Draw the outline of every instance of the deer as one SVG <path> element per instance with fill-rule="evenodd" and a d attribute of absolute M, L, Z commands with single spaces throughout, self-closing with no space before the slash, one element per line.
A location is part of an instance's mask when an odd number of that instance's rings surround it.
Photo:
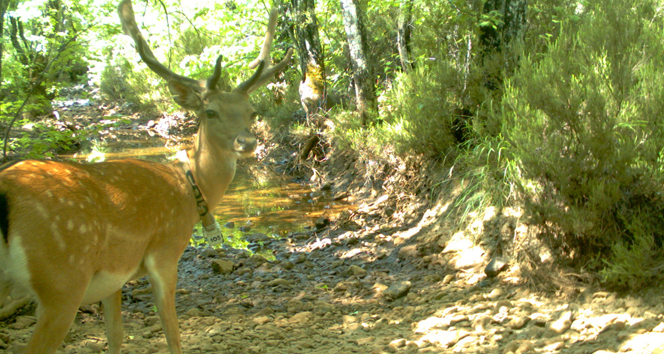
<path fill-rule="evenodd" d="M 81 305 L 101 301 L 105 320 L 109 354 L 120 353 L 123 336 L 121 305 L 123 284 L 147 274 L 170 354 L 182 353 L 175 301 L 178 261 L 189 243 L 194 226 L 200 220 L 210 222 L 210 206 L 218 205 L 234 176 L 238 158 L 252 156 L 257 146 L 257 139 L 250 130 L 256 114 L 249 101 L 249 94 L 269 81 L 291 61 L 292 49 L 288 50 L 282 60 L 273 65 L 270 54 L 277 21 L 277 11 L 271 10 L 263 44 L 258 57 L 248 65 L 254 72 L 248 79 L 229 92 L 219 89 L 222 57 L 217 58 L 212 75 L 203 81 L 177 75 L 157 60 L 139 30 L 130 0 L 123 0 L 117 8 L 124 32 L 132 38 L 139 56 L 149 68 L 166 81 L 175 102 L 185 109 L 196 112 L 200 124 L 192 146 L 178 153 L 178 159 L 164 163 L 133 159 L 122 159 L 89 164 L 43 160 L 25 160 L 0 166 L 0 302 L 21 293 L 32 296 L 37 302 L 37 322 L 23 353 L 34 354 L 54 353 L 65 337 Z"/>

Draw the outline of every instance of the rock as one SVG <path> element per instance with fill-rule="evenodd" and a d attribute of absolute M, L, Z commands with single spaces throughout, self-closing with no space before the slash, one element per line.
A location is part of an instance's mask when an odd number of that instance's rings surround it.
<path fill-rule="evenodd" d="M 508 322 L 506 326 L 511 329 L 516 330 L 522 329 L 530 320 L 530 318 L 525 316 L 521 316 L 512 319 Z"/>
<path fill-rule="evenodd" d="M 146 327 L 149 327 L 160 322 L 160 320 L 158 316 L 149 316 L 145 318 L 143 322 Z"/>
<path fill-rule="evenodd" d="M 17 318 L 16 319 L 15 323 L 11 324 L 10 327 L 14 329 L 19 329 L 17 330 L 25 329 L 33 325 L 36 321 L 36 317 L 32 316 L 21 316 Z"/>
<path fill-rule="evenodd" d="M 417 249 L 417 245 L 408 245 L 400 248 L 398 252 L 398 258 L 400 259 L 404 259 L 413 258 L 417 257 L 419 253 Z"/>
<path fill-rule="evenodd" d="M 217 257 L 218 255 L 217 251 L 214 249 L 210 247 L 208 247 L 201 251 L 201 256 L 207 258 Z"/>
<path fill-rule="evenodd" d="M 306 312 L 301 312 L 294 315 L 288 320 L 290 323 L 297 324 L 305 324 L 311 321 L 314 317 L 313 313 L 312 313 L 308 311 L 304 311 Z"/>
<path fill-rule="evenodd" d="M 245 261 L 244 264 L 249 267 L 255 268 L 267 262 L 267 260 L 262 256 L 258 254 L 254 254 Z"/>
<path fill-rule="evenodd" d="M 295 264 L 303 263 L 306 259 L 306 255 L 303 253 L 295 252 L 289 257 L 289 261 L 290 261 Z"/>
<path fill-rule="evenodd" d="M 496 277 L 498 274 L 507 269 L 508 262 L 503 258 L 501 257 L 494 257 L 487 265 L 484 270 L 484 273 L 490 278 Z"/>
<path fill-rule="evenodd" d="M 394 300 L 402 297 L 406 295 L 410 290 L 412 285 L 410 281 L 405 281 L 401 282 L 398 282 L 392 285 L 381 293 L 388 298 Z"/>
<path fill-rule="evenodd" d="M 253 275 L 253 271 L 251 268 L 247 267 L 241 267 L 235 271 L 235 275 L 238 277 L 241 277 L 246 275 L 250 277 Z"/>
<path fill-rule="evenodd" d="M 104 343 L 92 340 L 90 340 L 85 343 L 85 348 L 92 352 L 101 352 L 103 351 L 105 346 Z"/>
<path fill-rule="evenodd" d="M 247 241 L 254 242 L 258 242 L 265 243 L 269 241 L 270 241 L 270 237 L 263 233 L 258 232 L 252 234 L 247 237 L 246 236 Z"/>
<path fill-rule="evenodd" d="M 229 229 L 233 229 L 235 227 L 235 223 L 231 221 L 230 221 L 225 224 L 222 226 Z"/>
<path fill-rule="evenodd" d="M 316 219 L 314 224 L 317 230 L 321 230 L 330 225 L 330 219 L 326 217 L 321 217 L 317 219 Z"/>
<path fill-rule="evenodd" d="M 443 278 L 442 282 L 444 285 L 449 283 L 455 279 L 455 276 L 451 274 L 448 274 Z"/>
<path fill-rule="evenodd" d="M 564 311 L 561 315 L 557 320 L 553 322 L 548 325 L 547 332 L 545 332 L 545 336 L 553 336 L 562 334 L 567 331 L 571 327 L 572 321 L 572 311 Z"/>
<path fill-rule="evenodd" d="M 232 261 L 219 259 L 215 259 L 210 262 L 212 270 L 216 273 L 225 274 L 229 274 L 233 272 L 234 268 L 234 264 Z"/>
<path fill-rule="evenodd" d="M 280 263 L 279 262 L 279 267 L 280 267 L 285 270 L 290 270 L 294 268 L 294 263 L 290 261 L 287 260 Z"/>
<path fill-rule="evenodd" d="M 365 277 L 367 275 L 367 271 L 364 269 L 356 265 L 351 265 L 348 270 L 349 273 L 358 277 L 361 278 Z"/>
<path fill-rule="evenodd" d="M 252 319 L 253 322 L 259 325 L 263 325 L 271 321 L 271 319 L 267 316 L 259 316 Z"/>
<path fill-rule="evenodd" d="M 190 317 L 203 317 L 204 315 L 203 311 L 200 309 L 196 307 L 190 309 L 185 313 Z M 150 325 L 148 325 L 146 321 L 146 326 L 148 327 L 152 326 Z M 152 324 L 153 325 L 158 323 L 159 322 L 157 321 Z M 159 317 L 154 316 L 151 316 L 157 318 L 158 321 L 158 318 Z"/>
<path fill-rule="evenodd" d="M 500 288 L 495 288 L 497 289 L 493 289 L 489 294 L 485 295 L 486 298 L 491 300 L 495 300 L 499 298 L 504 295 L 504 291 Z"/>
<path fill-rule="evenodd" d="M 287 286 L 291 284 L 291 282 L 285 279 L 281 278 L 277 278 L 268 282 L 267 285 L 271 287 L 282 286 Z"/>

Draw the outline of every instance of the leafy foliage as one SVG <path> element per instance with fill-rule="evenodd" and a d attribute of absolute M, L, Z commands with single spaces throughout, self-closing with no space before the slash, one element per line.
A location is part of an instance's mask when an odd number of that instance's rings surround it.
<path fill-rule="evenodd" d="M 645 248 L 662 243 L 664 221 L 661 216 L 664 204 L 659 192 L 662 180 L 661 151 L 664 141 L 661 114 L 664 110 L 664 81 L 658 73 L 664 69 L 664 49 L 661 36 L 662 17 L 654 11 L 655 3 L 635 1 L 591 1 L 580 17 L 578 26 L 564 24 L 562 34 L 549 47 L 549 51 L 539 59 L 533 56 L 524 59 L 518 73 L 509 85 L 503 105 L 504 133 L 526 178 L 536 181 L 537 187 L 528 194 L 528 206 L 534 222 L 547 228 L 546 240 L 559 255 L 573 261 L 588 262 L 587 254 L 613 253 L 616 258 L 607 263 L 607 284 L 621 285 L 624 272 L 625 262 L 644 256 Z M 628 285 L 643 285 L 646 279 L 638 278 Z"/>

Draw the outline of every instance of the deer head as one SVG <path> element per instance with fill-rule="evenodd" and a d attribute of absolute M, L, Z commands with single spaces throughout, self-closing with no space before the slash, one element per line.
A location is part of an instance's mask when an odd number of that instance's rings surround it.
<path fill-rule="evenodd" d="M 216 205 L 225 191 L 225 187 L 219 190 L 208 185 L 210 180 L 215 180 L 227 185 L 234 174 L 236 158 L 253 154 L 257 144 L 255 136 L 251 133 L 250 129 L 256 114 L 248 100 L 250 93 L 265 84 L 289 63 L 292 53 L 290 48 L 282 60 L 273 66 L 270 52 L 276 28 L 277 14 L 276 10 L 271 11 L 263 45 L 259 56 L 248 65 L 254 70 L 254 74 L 230 92 L 224 92 L 219 89 L 222 57 L 217 58 L 213 74 L 205 80 L 196 80 L 176 74 L 159 62 L 153 54 L 137 26 L 131 1 L 123 0 L 118 9 L 124 32 L 134 40 L 139 55 L 149 68 L 168 82 L 168 86 L 175 102 L 184 108 L 196 112 L 200 122 L 198 134 L 191 154 L 194 161 L 192 168 L 194 175 L 208 175 L 208 178 L 201 176 L 200 181 L 202 191 L 209 204 Z M 205 155 L 212 152 L 226 159 L 225 163 L 215 163 L 213 158 Z M 216 174 L 218 178 L 212 177 Z"/>

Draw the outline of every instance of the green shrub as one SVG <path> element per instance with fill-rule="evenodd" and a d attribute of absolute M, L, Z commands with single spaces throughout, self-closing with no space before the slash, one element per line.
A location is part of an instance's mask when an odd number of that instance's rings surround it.
<path fill-rule="evenodd" d="M 623 267 L 628 252 L 641 252 L 643 245 L 651 245 L 649 238 L 660 248 L 664 234 L 664 220 L 659 216 L 664 208 L 664 200 L 659 196 L 664 175 L 661 166 L 664 141 L 662 114 L 664 110 L 664 54 L 661 16 L 655 12 L 655 4 L 651 1 L 588 1 L 575 26 L 563 26 L 562 33 L 541 59 L 524 58 L 516 75 L 507 87 L 503 103 L 504 134 L 525 177 L 535 182 L 528 194 L 528 209 L 533 222 L 546 227 L 545 239 L 557 254 L 578 264 L 585 264 L 598 255 L 614 255 L 613 261 L 601 264 L 609 275 L 614 267 Z M 646 232 L 634 232 L 634 224 L 643 224 Z M 622 285 L 614 278 L 606 277 L 610 285 Z"/>
<path fill-rule="evenodd" d="M 401 155 L 417 155 L 443 159 L 448 154 L 453 151 L 458 143 L 454 130 L 463 124 L 455 112 L 458 101 L 455 89 L 460 87 L 457 71 L 453 67 L 443 64 L 427 66 L 421 63 L 416 70 L 408 73 L 400 73 L 379 98 L 380 123 L 370 127 L 362 127 L 359 123 L 359 118 L 347 112 L 340 112 L 332 116 L 338 128 L 335 133 L 339 143 L 360 151 L 371 152 L 376 155 L 382 155 L 387 149 Z"/>

